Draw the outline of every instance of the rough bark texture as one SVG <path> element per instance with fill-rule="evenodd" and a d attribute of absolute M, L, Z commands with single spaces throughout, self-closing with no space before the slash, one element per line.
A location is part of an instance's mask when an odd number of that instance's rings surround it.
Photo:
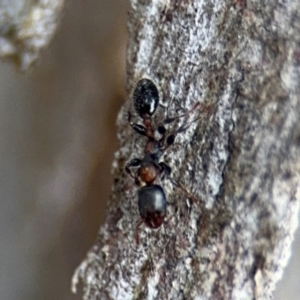
<path fill-rule="evenodd" d="M 129 159 L 142 157 L 145 139 L 133 132 L 126 120 L 126 113 L 130 106 L 130 98 L 119 116 L 118 122 L 119 128 L 120 150 L 116 153 L 113 168 L 115 182 L 106 222 L 99 231 L 98 239 L 74 275 L 73 284 L 74 292 L 79 279 L 83 281 L 84 299 L 271 299 L 276 283 L 280 278 L 290 255 L 290 249 L 296 227 L 300 193 L 299 187 L 300 161 L 300 125 L 299 121 L 300 101 L 299 75 L 300 71 L 300 1 L 268 1 L 259 3 L 255 1 L 132 1 L 129 16 L 128 77 L 128 93 L 132 93 L 135 81 L 142 77 L 151 77 L 160 89 L 162 104 L 169 107 L 169 114 L 176 114 L 191 108 L 197 102 L 201 102 L 201 109 L 194 113 L 201 118 L 185 132 L 177 136 L 176 143 L 166 151 L 163 160 L 172 167 L 172 177 L 180 182 L 197 200 L 188 199 L 186 194 L 171 184 L 168 178 L 161 182 L 166 192 L 168 200 L 168 213 L 165 225 L 156 231 L 137 226 L 139 218 L 136 195 L 138 189 L 131 178 L 123 172 L 124 165 Z M 157 114 L 156 124 L 164 118 L 165 110 L 161 107 Z M 180 126 L 180 122 L 169 126 L 170 132 Z M 135 240 L 137 231 L 139 236 L 139 243 Z"/>
<path fill-rule="evenodd" d="M 48 45 L 57 27 L 59 18 L 64 2 L 64 0 L 0 0 L 0 58 L 5 59 L 10 59 L 14 61 L 18 68 L 25 70 L 29 68 L 38 58 L 41 50 Z"/>

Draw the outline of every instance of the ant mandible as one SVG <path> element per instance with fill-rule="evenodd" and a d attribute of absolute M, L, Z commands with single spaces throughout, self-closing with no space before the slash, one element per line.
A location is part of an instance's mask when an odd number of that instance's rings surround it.
<path fill-rule="evenodd" d="M 187 129 L 190 124 L 185 124 L 180 127 L 173 133 L 166 135 L 166 129 L 164 124 L 168 124 L 182 117 L 186 116 L 194 110 L 200 103 L 197 103 L 191 110 L 184 114 L 173 118 L 166 118 L 163 123 L 157 127 L 157 131 L 162 136 L 158 139 L 155 138 L 155 131 L 152 125 L 152 116 L 155 112 L 159 104 L 159 92 L 154 82 L 149 79 L 144 78 L 138 81 L 133 93 L 133 103 L 135 111 L 143 119 L 143 125 L 135 123 L 131 121 L 131 112 L 128 113 L 128 121 L 132 128 L 139 134 L 148 138 L 144 151 L 144 157 L 141 159 L 135 158 L 129 161 L 125 167 L 125 171 L 141 186 L 138 191 L 138 207 L 141 218 L 146 225 L 151 228 L 157 228 L 161 226 L 166 215 L 166 198 L 164 190 L 162 186 L 154 183 L 162 174 L 169 176 L 171 173 L 171 169 L 165 162 L 158 162 L 165 150 L 174 143 L 177 134 Z M 130 169 L 138 166 L 137 174 L 133 174 Z M 172 180 L 173 183 L 182 186 L 174 180 Z"/>

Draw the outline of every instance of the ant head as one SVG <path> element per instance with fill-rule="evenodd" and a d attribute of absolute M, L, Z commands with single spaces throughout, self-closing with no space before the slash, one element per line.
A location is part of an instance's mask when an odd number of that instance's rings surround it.
<path fill-rule="evenodd" d="M 157 88 L 153 81 L 149 79 L 144 78 L 144 79 L 139 80 L 134 90 L 133 95 L 133 101 L 134 107 L 139 116 L 143 118 L 147 115 L 150 116 L 154 114 L 156 110 L 159 103 L 159 93 Z"/>
<path fill-rule="evenodd" d="M 166 214 L 166 197 L 164 191 L 161 186 L 157 185 L 153 185 L 149 186 L 145 186 L 139 189 L 138 194 L 138 206 L 140 215 L 146 225 L 151 228 L 157 228 L 161 226 L 164 221 Z"/>

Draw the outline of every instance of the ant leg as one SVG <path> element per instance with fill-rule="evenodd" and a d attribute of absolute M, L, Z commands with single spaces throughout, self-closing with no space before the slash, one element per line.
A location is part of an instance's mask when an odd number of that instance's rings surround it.
<path fill-rule="evenodd" d="M 144 221 L 140 220 L 137 222 L 135 234 L 136 245 L 139 246 L 140 242 L 140 236 L 139 232 L 140 228 L 143 223 L 143 222 Z"/>
<path fill-rule="evenodd" d="M 163 135 L 163 138 L 161 140 L 163 139 L 166 131 L 164 124 L 169 124 L 180 118 L 184 117 L 190 114 L 200 103 L 196 103 L 196 105 L 189 111 L 181 115 L 174 117 L 167 117 L 163 122 L 163 124 L 159 124 L 158 128 L 157 126 L 157 132 L 158 130 L 159 134 Z M 168 107 L 164 107 L 163 105 L 163 107 L 168 109 Z"/>
<path fill-rule="evenodd" d="M 166 139 L 166 146 L 164 147 L 164 151 L 165 150 L 174 143 L 176 135 L 179 133 L 183 132 L 193 123 L 199 119 L 201 118 L 199 117 L 198 117 L 189 123 L 188 124 L 184 123 L 181 127 L 171 134 L 166 138 L 165 133 L 166 133 L 166 129 L 164 125 L 165 124 L 169 124 L 181 118 L 189 116 L 192 112 L 200 106 L 200 102 L 197 102 L 192 109 L 185 113 L 181 115 L 174 117 L 170 118 L 166 118 L 163 123 L 164 124 L 160 124 L 157 129 L 158 131 L 162 136 L 161 140 L 160 138 L 160 142 L 162 145 Z"/>
<path fill-rule="evenodd" d="M 130 124 L 134 131 L 135 131 L 141 135 L 146 136 L 147 136 L 146 129 L 145 127 L 139 124 L 134 123 L 130 123 Z"/>
<path fill-rule="evenodd" d="M 189 191 L 186 188 L 181 182 L 170 177 L 167 178 L 171 181 L 171 182 L 176 188 L 187 196 L 186 202 L 187 208 L 187 213 L 190 214 L 191 212 L 191 204 L 194 202 L 200 202 L 198 198 Z"/>
<path fill-rule="evenodd" d="M 164 179 L 165 175 L 169 178 L 169 177 L 171 173 L 171 169 L 166 163 L 162 162 L 160 162 L 159 165 L 160 170 L 159 171 L 161 175 L 162 173 L 162 180 Z"/>
<path fill-rule="evenodd" d="M 184 124 L 175 131 L 168 136 L 167 136 L 166 140 L 166 144 L 163 148 L 163 152 L 164 151 L 169 147 L 174 144 L 175 140 L 176 137 L 178 133 L 181 133 L 188 129 L 191 124 L 197 121 L 197 120 L 201 118 L 199 117 L 187 124 Z M 164 139 L 166 138 L 164 137 L 163 137 Z"/>
<path fill-rule="evenodd" d="M 190 126 L 192 124 L 200 119 L 201 118 L 200 116 L 196 118 L 190 122 L 186 124 L 184 124 L 177 130 L 176 130 L 175 134 L 178 135 L 176 134 L 181 133 L 188 129 Z"/>
<path fill-rule="evenodd" d="M 200 107 L 200 102 L 197 102 L 193 107 L 192 109 L 181 115 L 175 117 L 171 117 L 167 118 L 164 120 L 164 124 L 169 124 L 183 117 L 185 117 L 192 113 L 194 110 L 198 108 L 199 105 Z"/>
<path fill-rule="evenodd" d="M 134 173 L 133 175 L 130 168 L 135 167 L 139 167 L 141 163 L 141 159 L 134 159 L 130 160 L 130 161 L 126 163 L 125 168 L 126 173 L 130 175 L 135 181 L 135 183 L 139 184 L 138 183 L 138 179 L 136 175 L 135 177 Z"/>
<path fill-rule="evenodd" d="M 139 134 L 145 136 L 149 139 L 154 139 L 154 131 L 152 125 L 151 117 L 148 115 L 146 115 L 142 116 L 143 121 L 143 125 L 135 123 L 131 121 L 131 114 L 129 110 L 128 115 L 128 121 L 130 125 L 133 129 L 135 131 Z"/>
<path fill-rule="evenodd" d="M 169 177 L 171 173 L 171 167 L 166 164 L 167 163 L 161 162 L 159 164 L 160 168 L 160 172 L 163 174 L 164 174 Z"/>
<path fill-rule="evenodd" d="M 160 124 L 157 128 L 158 133 L 164 137 L 165 133 L 166 133 L 166 129 L 164 125 Z"/>
<path fill-rule="evenodd" d="M 189 192 L 183 185 L 183 184 L 176 180 L 170 177 L 169 178 L 169 179 L 175 187 L 179 188 L 182 191 L 190 198 L 193 200 L 196 200 L 196 197 Z"/>
<path fill-rule="evenodd" d="M 178 188 L 183 192 L 190 198 L 194 201 L 198 201 L 198 199 L 183 186 L 183 184 L 176 180 L 171 177 L 170 178 L 171 171 L 171 167 L 166 164 L 167 163 L 162 162 L 158 164 L 161 168 L 161 173 L 164 173 L 168 178 L 174 186 Z"/>
<path fill-rule="evenodd" d="M 131 120 L 131 116 L 132 116 L 129 110 L 128 114 L 128 118 L 127 119 L 130 125 L 133 129 L 135 131 L 140 134 L 144 136 L 147 136 L 146 129 L 143 125 L 137 124 L 132 122 Z"/>
<path fill-rule="evenodd" d="M 157 128 L 158 133 L 161 135 L 161 138 L 159 139 L 159 143 L 163 149 L 163 145 L 166 137 L 166 129 L 164 125 L 162 124 L 160 124 Z"/>

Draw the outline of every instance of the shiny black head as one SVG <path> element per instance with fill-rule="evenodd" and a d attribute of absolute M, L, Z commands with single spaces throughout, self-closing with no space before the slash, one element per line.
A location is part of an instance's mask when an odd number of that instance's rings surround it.
<path fill-rule="evenodd" d="M 138 81 L 138 82 L 133 93 L 133 101 L 134 107 L 139 116 L 143 118 L 145 115 L 149 115 L 149 116 L 153 115 L 157 108 L 159 101 L 159 94 L 158 90 L 156 86 L 151 80 L 147 79 L 142 79 Z"/>
<path fill-rule="evenodd" d="M 157 228 L 161 226 L 163 222 L 166 215 L 166 199 L 164 191 L 161 186 L 157 185 L 153 185 L 149 186 L 145 186 L 139 189 L 138 194 L 138 206 L 140 215 L 146 225 L 151 228 Z"/>

